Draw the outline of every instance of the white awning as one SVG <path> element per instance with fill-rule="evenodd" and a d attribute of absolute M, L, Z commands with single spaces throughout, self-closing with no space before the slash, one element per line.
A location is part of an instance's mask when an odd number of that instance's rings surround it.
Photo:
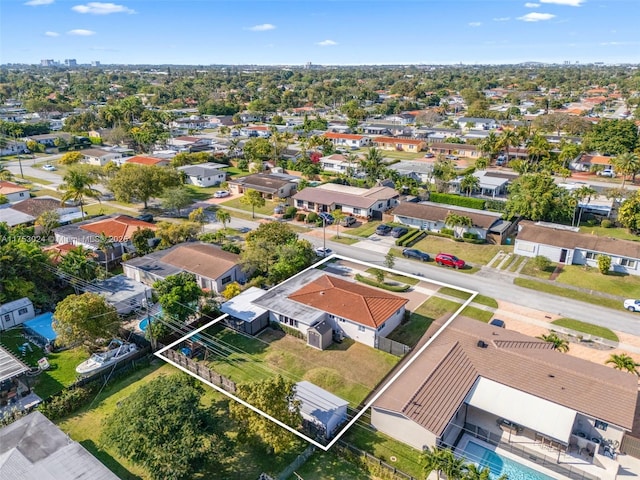
<path fill-rule="evenodd" d="M 577 411 L 485 378 L 480 377 L 467 396 L 466 403 L 477 408 L 538 432 L 546 436 L 567 444 L 569 439 Z"/>

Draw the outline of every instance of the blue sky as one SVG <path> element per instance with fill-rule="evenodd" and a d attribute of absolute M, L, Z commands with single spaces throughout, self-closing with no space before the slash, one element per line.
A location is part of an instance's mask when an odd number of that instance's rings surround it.
<path fill-rule="evenodd" d="M 357 1 L 271 0 L 160 0 L 97 2 L 69 0 L 1 0 L 0 5 L 0 63 L 39 63 L 41 59 L 62 60 L 75 57 L 79 64 L 97 60 L 105 64 L 302 64 L 309 61 L 315 64 L 391 64 L 422 63 L 433 64 L 516 63 L 526 61 L 557 62 L 569 61 L 617 63 L 622 62 L 640 63 L 640 36 L 637 23 L 640 16 L 640 0 L 423 0 L 403 1 L 361 0 Z"/>

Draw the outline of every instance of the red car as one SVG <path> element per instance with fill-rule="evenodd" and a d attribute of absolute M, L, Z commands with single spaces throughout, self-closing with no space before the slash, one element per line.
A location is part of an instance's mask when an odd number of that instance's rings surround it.
<path fill-rule="evenodd" d="M 453 255 L 444 253 L 439 253 L 435 259 L 436 264 L 443 266 L 447 266 L 452 267 L 456 269 L 460 269 L 465 267 L 465 262 Z"/>

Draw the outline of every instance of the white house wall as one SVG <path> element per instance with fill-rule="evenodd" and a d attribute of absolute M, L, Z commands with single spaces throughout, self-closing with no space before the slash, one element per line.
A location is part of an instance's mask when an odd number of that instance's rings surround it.
<path fill-rule="evenodd" d="M 414 448 L 422 452 L 425 447 L 435 446 L 437 438 L 432 432 L 430 432 L 413 421 L 397 413 L 384 410 L 373 407 L 371 409 L 371 423 L 373 427 L 389 436 Z"/>
<path fill-rule="evenodd" d="M 349 320 L 333 316 L 334 315 L 327 315 L 327 320 L 335 331 L 341 332 L 345 337 L 350 338 L 371 347 L 375 347 L 376 330 L 353 322 Z"/>
<path fill-rule="evenodd" d="M 553 246 L 537 244 L 537 243 L 519 240 L 516 238 L 514 249 L 514 254 L 530 257 L 542 256 L 546 257 L 553 262 L 560 262 L 563 248 Z M 573 250 L 567 249 L 565 264 L 571 264 L 573 255 Z"/>
<path fill-rule="evenodd" d="M 35 316 L 34 308 L 32 303 L 29 303 L 9 312 L 6 312 L 0 315 L 0 330 L 5 330 L 14 327 L 34 318 Z"/>
<path fill-rule="evenodd" d="M 218 185 L 226 179 L 226 174 L 222 172 L 218 174 L 213 174 L 205 176 L 186 176 L 186 182 L 187 183 L 202 187 L 207 187 L 214 186 Z"/>

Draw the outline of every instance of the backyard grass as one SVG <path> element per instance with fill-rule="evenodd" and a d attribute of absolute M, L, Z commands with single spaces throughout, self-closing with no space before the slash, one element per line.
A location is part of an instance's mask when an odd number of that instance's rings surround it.
<path fill-rule="evenodd" d="M 212 369 L 238 383 L 262 380 L 276 374 L 280 374 L 294 381 L 308 380 L 357 406 L 395 365 L 399 358 L 348 339 L 339 344 L 334 344 L 324 351 L 308 347 L 304 340 L 270 329 L 266 330 L 257 338 L 242 335 L 231 330 L 215 325 L 206 332 L 214 336 L 217 354 L 211 355 L 207 360 Z M 352 367 L 358 365 L 357 370 Z"/>
<path fill-rule="evenodd" d="M 74 383 L 77 377 L 75 369 L 77 365 L 88 358 L 89 354 L 83 349 L 77 348 L 49 354 L 47 358 L 50 365 L 49 369 L 34 377 L 27 377 L 30 385 L 38 396 L 45 399 Z M 27 350 L 24 356 L 20 353 L 17 347 L 23 344 L 27 341 L 19 328 L 2 331 L 0 337 L 0 343 L 19 359 L 23 361 L 28 367 L 38 367 L 37 361 L 45 356 L 43 351 L 30 342 L 31 351 Z"/>
<path fill-rule="evenodd" d="M 446 238 L 428 235 L 427 237 L 421 240 L 412 247 L 427 252 L 433 256 L 441 252 L 445 252 L 456 256 L 471 264 L 485 265 L 501 250 L 509 250 L 513 248 L 505 245 L 475 244 L 454 241 Z"/>
<path fill-rule="evenodd" d="M 237 197 L 226 201 L 221 203 L 220 205 L 238 209 L 248 212 L 250 215 L 252 212 L 252 207 L 241 203 L 241 197 Z M 265 200 L 265 205 L 262 207 L 255 207 L 255 213 L 266 215 L 271 215 L 274 213 L 274 209 L 279 203 L 274 202 L 270 200 Z"/>
<path fill-rule="evenodd" d="M 555 325 L 597 337 L 616 342 L 620 340 L 613 331 L 607 328 L 573 319 L 569 318 L 561 318 L 550 323 Z"/>
<path fill-rule="evenodd" d="M 606 307 L 618 310 L 624 309 L 622 302 L 618 300 L 603 297 L 566 288 L 563 288 L 554 284 L 550 284 L 530 279 L 518 278 L 513 280 L 515 285 L 559 296 Z"/>
<path fill-rule="evenodd" d="M 34 183 L 44 185 L 49 185 L 53 183 L 53 182 L 40 178 L 27 175 L 21 176 L 23 175 L 17 175 L 14 177 L 18 178 Z"/>
<path fill-rule="evenodd" d="M 251 173 L 250 172 L 242 170 L 236 167 L 230 166 L 224 169 L 230 176 L 236 178 L 240 177 L 247 176 Z"/>
<path fill-rule="evenodd" d="M 627 229 L 614 227 L 610 228 L 606 228 L 598 226 L 580 226 L 580 233 L 590 234 L 598 236 L 605 237 L 627 240 L 634 241 L 640 241 L 640 236 L 630 233 Z"/>
<path fill-rule="evenodd" d="M 95 203 L 93 204 L 84 206 L 85 215 L 107 215 L 117 213 L 129 215 L 136 215 L 136 212 L 126 211 L 118 207 L 103 203 Z"/>
<path fill-rule="evenodd" d="M 412 285 L 416 285 L 421 280 L 402 275 L 386 273 L 385 278 L 387 280 L 392 280 L 400 283 Z M 376 268 L 368 268 L 365 272 L 371 275 L 375 275 Z"/>
<path fill-rule="evenodd" d="M 416 478 L 424 478 L 424 473 L 421 461 L 420 452 L 405 444 L 393 439 L 382 433 L 377 432 L 370 427 L 370 415 L 368 411 L 359 420 L 346 434 L 344 440 L 360 449 L 365 451 L 390 464 L 392 464 L 400 470 Z M 396 461 L 392 462 L 390 457 L 395 457 Z"/>
<path fill-rule="evenodd" d="M 308 460 L 289 477 L 289 480 L 298 480 L 301 478 L 305 480 L 367 480 L 372 478 L 370 475 L 355 465 L 333 453 L 317 450 Z"/>
<path fill-rule="evenodd" d="M 460 305 L 452 301 L 436 297 L 431 297 L 411 313 L 408 321 L 402 324 L 393 331 L 387 338 L 402 343 L 411 347 L 415 346 L 427 330 L 433 321 L 448 313 L 450 314 L 456 311 Z"/>
<path fill-rule="evenodd" d="M 46 188 L 42 188 L 34 187 L 30 192 L 30 194 L 36 197 L 52 197 L 60 199 L 62 197 L 62 193 L 56 190 Z"/>

